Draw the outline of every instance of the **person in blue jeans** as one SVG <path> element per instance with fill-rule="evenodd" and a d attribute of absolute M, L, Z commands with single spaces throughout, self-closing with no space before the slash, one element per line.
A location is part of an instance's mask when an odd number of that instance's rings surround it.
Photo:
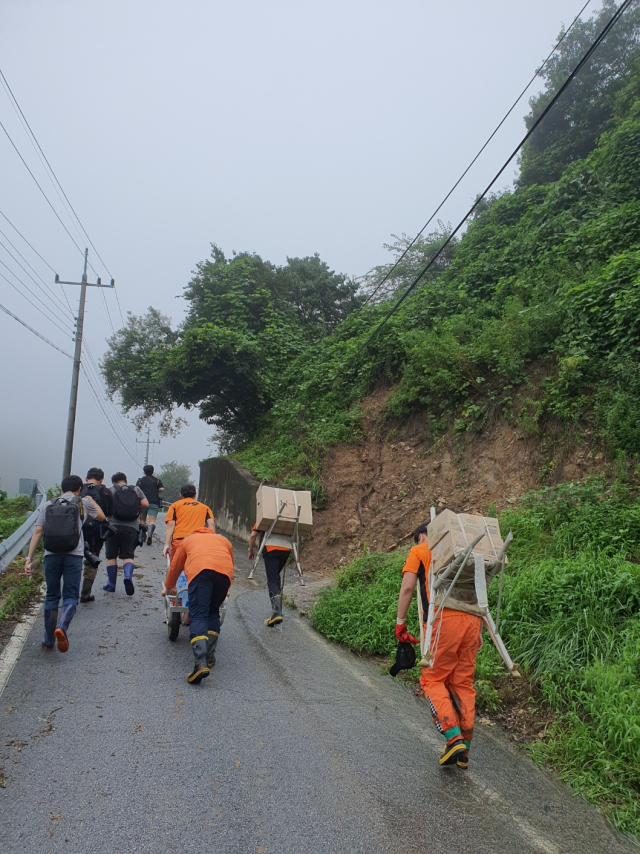
<path fill-rule="evenodd" d="M 46 594 L 44 606 L 44 639 L 42 645 L 43 651 L 52 651 L 55 643 L 59 652 L 66 652 L 69 647 L 67 632 L 77 607 L 80 591 L 84 546 L 82 531 L 83 522 L 89 519 L 100 521 L 105 519 L 104 513 L 90 497 L 79 498 L 83 483 L 78 475 L 69 475 L 63 479 L 61 485 L 62 493 L 59 498 L 45 503 L 41 509 L 28 549 L 28 554 L 25 564 L 25 574 L 30 578 L 33 570 L 33 556 L 44 532 L 47 543 L 47 508 L 56 503 L 60 506 L 77 505 L 81 501 L 81 506 L 74 514 L 77 518 L 78 533 L 77 544 L 62 553 L 45 550 L 44 567 L 46 586 Z M 58 608 L 62 597 L 62 609 Z M 71 530 L 72 540 L 76 538 Z"/>

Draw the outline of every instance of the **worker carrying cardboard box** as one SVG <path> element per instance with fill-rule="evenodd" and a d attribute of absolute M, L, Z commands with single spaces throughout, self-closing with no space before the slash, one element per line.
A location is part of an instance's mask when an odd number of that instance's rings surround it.
<path fill-rule="evenodd" d="M 282 605 L 284 581 L 284 568 L 292 552 L 297 570 L 301 579 L 302 573 L 299 562 L 299 534 L 311 531 L 313 521 L 312 514 L 311 493 L 307 491 L 297 491 L 261 484 L 256 493 L 256 522 L 250 535 L 248 557 L 251 562 L 256 558 L 255 545 L 260 535 L 260 550 L 264 559 L 268 589 L 272 607 L 272 615 L 265 620 L 266 625 L 271 627 L 283 621 Z"/>
<path fill-rule="evenodd" d="M 266 537 L 263 547 L 263 553 L 269 596 L 271 601 L 272 613 L 270 617 L 265 620 L 265 624 L 271 627 L 283 621 L 282 604 L 282 581 L 281 574 L 288 560 L 292 550 L 291 538 L 285 535 L 271 533 L 268 537 L 264 532 L 259 532 L 255 524 L 250 536 L 248 551 L 248 557 L 250 561 L 254 560 L 256 542 L 259 536 Z"/>
<path fill-rule="evenodd" d="M 446 740 L 443 752 L 439 759 L 439 765 L 456 765 L 462 768 L 468 768 L 470 743 L 472 738 L 475 712 L 475 691 L 473 685 L 476 656 L 482 644 L 481 631 L 482 619 L 478 616 L 444 607 L 434 627 L 432 650 L 433 666 L 423 667 L 420 682 L 431 709 L 433 721 Z M 428 544 L 427 525 L 419 525 L 414 532 L 414 543 L 403 567 L 395 633 L 398 641 L 416 644 L 420 641 L 407 632 L 406 617 L 418 580 L 424 615 L 428 608 L 428 577 L 431 567 L 432 554 Z"/>

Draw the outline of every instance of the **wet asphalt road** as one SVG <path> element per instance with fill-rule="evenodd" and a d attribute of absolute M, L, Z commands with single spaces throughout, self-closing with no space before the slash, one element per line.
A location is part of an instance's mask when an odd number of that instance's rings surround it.
<path fill-rule="evenodd" d="M 0 701 L 0 763 L 6 776 L 6 788 L 0 790 L 2 854 L 76 854 L 141 852 L 214 851 L 220 854 L 389 854 L 458 854 L 577 854 L 581 852 L 620 854 L 639 850 L 613 832 L 596 812 L 485 727 L 478 727 L 469 772 L 437 767 L 442 740 L 433 727 L 425 703 L 373 666 L 324 641 L 297 612 L 287 611 L 283 628 L 269 629 L 262 623 L 269 610 L 263 572 L 254 583 L 247 580 L 246 547 L 236 542 L 237 576 L 218 648 L 218 662 L 210 677 L 194 688 L 184 681 L 192 662 L 186 628 L 174 645 L 168 640 L 159 591 L 165 567 L 160 544 L 138 550 L 135 597 L 125 597 L 120 577 L 116 595 L 102 594 L 103 564 L 95 604 L 80 607 L 71 629 L 69 654 L 41 652 L 42 616 L 38 618 Z"/>

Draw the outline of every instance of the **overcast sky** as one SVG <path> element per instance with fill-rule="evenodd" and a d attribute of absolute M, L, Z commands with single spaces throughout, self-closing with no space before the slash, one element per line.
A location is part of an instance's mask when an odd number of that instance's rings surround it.
<path fill-rule="evenodd" d="M 122 312 L 143 313 L 151 304 L 178 322 L 185 312 L 181 293 L 197 262 L 208 257 L 212 241 L 226 252 L 250 250 L 275 263 L 317 252 L 335 271 L 357 276 L 388 259 L 383 246 L 395 234 L 418 232 L 552 47 L 562 23 L 570 24 L 584 0 L 459 0 L 455 3 L 426 0 L 186 0 L 4 0 L 0 5 L 0 67 L 66 193 L 115 280 Z M 0 356 L 2 363 L 0 476 L 3 488 L 16 491 L 18 477 L 36 477 L 48 486 L 60 480 L 72 362 L 0 311 Z M 63 279 L 79 281 L 83 260 L 0 128 L 1 211 Z M 83 475 L 92 464 L 137 476 L 144 452 L 130 423 L 110 405 L 106 408 L 129 452 L 114 435 L 82 377 L 72 471 Z M 56 328 L 54 307 L 0 245 L 0 270 L 18 290 L 0 277 L 0 303 L 69 354 L 74 346 L 68 333 Z M 524 134 L 525 99 L 439 216 L 454 224 Z M 213 431 L 192 412 L 180 437 L 152 446 L 151 461 L 157 465 L 175 458 L 197 470 L 198 460 L 213 453 L 207 439 Z M 87 244 L 69 220 L 4 90 L 0 88 L 0 119 L 81 249 Z M 103 355 L 111 328 L 101 294 L 93 287 L 88 294 L 85 338 L 96 361 Z M 65 300 L 53 274 L 0 215 L 0 229 L 13 242 L 58 299 Z M 103 292 L 114 328 L 122 324 L 114 292 Z M 105 282 L 110 275 L 91 249 L 90 259 Z M 66 287 L 67 296 L 76 311 L 79 288 Z M 510 185 L 515 169 L 509 169 L 499 186 Z M 35 293 L 31 302 L 14 273 Z"/>

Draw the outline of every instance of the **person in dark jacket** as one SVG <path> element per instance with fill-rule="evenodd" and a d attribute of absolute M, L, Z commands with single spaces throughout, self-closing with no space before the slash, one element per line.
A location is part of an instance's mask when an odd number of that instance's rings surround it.
<path fill-rule="evenodd" d="M 149 503 L 148 508 L 141 510 L 140 519 L 141 524 L 145 524 L 148 519 L 147 546 L 151 546 L 153 536 L 156 526 L 156 520 L 161 504 L 161 499 L 160 494 L 165 490 L 161 480 L 153 475 L 155 466 L 148 464 L 143 467 L 144 476 L 139 478 L 136 485 L 141 489 Z"/>
<path fill-rule="evenodd" d="M 83 533 L 85 547 L 84 560 L 83 580 L 80 596 L 80 603 L 89 603 L 94 601 L 95 597 L 91 592 L 97 573 L 99 563 L 98 559 L 104 543 L 102 527 L 99 521 L 88 517 L 84 520 Z M 88 470 L 84 485 L 80 493 L 81 497 L 90 497 L 100 508 L 106 517 L 111 517 L 114 511 L 112 494 L 110 489 L 104 485 L 104 471 L 96 466 Z"/>

